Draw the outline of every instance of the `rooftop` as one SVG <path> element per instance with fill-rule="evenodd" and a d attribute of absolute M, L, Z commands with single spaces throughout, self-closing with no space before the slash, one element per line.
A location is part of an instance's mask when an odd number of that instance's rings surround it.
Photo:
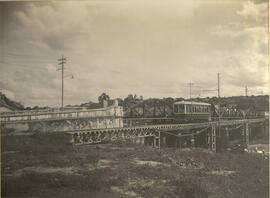
<path fill-rule="evenodd" d="M 202 105 L 211 106 L 211 104 L 202 102 L 198 102 L 186 101 L 180 101 L 178 102 L 173 103 L 176 104 L 187 104 L 198 105 Z"/>

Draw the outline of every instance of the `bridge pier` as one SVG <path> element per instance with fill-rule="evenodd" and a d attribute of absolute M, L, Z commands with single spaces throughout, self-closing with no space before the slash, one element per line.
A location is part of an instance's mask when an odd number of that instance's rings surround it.
<path fill-rule="evenodd" d="M 154 136 L 153 141 L 153 147 L 156 148 L 160 148 L 160 142 L 159 137 Z"/>
<path fill-rule="evenodd" d="M 265 137 L 269 137 L 269 122 L 267 121 L 265 121 L 263 125 L 264 131 L 266 133 L 263 133 L 267 136 Z"/>
<path fill-rule="evenodd" d="M 249 139 L 253 138 L 252 137 L 252 129 L 250 125 L 249 130 Z"/>
<path fill-rule="evenodd" d="M 228 127 L 225 127 L 225 142 L 226 150 L 228 148 L 229 144 L 229 139 L 230 139 L 229 135 L 229 131 Z"/>
<path fill-rule="evenodd" d="M 245 148 L 247 148 L 249 144 L 249 127 L 248 123 L 244 123 L 246 124 L 243 124 L 242 131 L 242 146 Z"/>
<path fill-rule="evenodd" d="M 216 126 L 214 125 L 212 125 L 210 130 L 207 131 L 207 141 L 208 149 L 211 151 L 216 152 Z"/>
<path fill-rule="evenodd" d="M 189 137 L 186 137 L 186 141 L 187 147 L 191 147 L 192 145 L 191 136 L 187 136 Z"/>

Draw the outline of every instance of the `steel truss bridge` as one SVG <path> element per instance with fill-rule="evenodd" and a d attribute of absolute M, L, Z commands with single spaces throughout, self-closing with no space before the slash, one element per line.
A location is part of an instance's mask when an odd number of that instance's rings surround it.
<path fill-rule="evenodd" d="M 249 142 L 249 132 L 251 124 L 259 124 L 263 127 L 266 132 L 268 131 L 268 118 L 259 118 L 255 119 L 231 120 L 225 120 L 212 122 L 208 122 L 187 124 L 162 124 L 156 125 L 136 126 L 132 126 L 120 128 L 103 129 L 81 130 L 65 131 L 72 136 L 71 142 L 76 145 L 88 144 L 92 144 L 104 142 L 114 141 L 120 139 L 126 139 L 142 137 L 153 137 L 153 145 L 160 148 L 161 144 L 161 136 L 166 134 L 178 137 L 196 136 L 206 131 L 206 144 L 210 150 L 215 151 L 216 149 L 216 137 L 221 135 L 219 131 L 224 132 L 228 137 L 228 131 L 240 128 L 242 129 L 242 137 L 243 143 L 247 146 Z"/>
<path fill-rule="evenodd" d="M 169 135 L 180 137 L 196 136 L 201 134 L 205 134 L 206 144 L 210 150 L 215 151 L 216 149 L 216 137 L 224 134 L 228 137 L 228 130 L 241 127 L 242 133 L 242 139 L 244 144 L 247 145 L 249 141 L 249 133 L 250 128 L 249 125 L 256 124 L 261 124 L 264 131 L 268 132 L 268 117 L 249 119 L 236 119 L 207 122 L 183 124 L 174 124 L 170 123 L 172 118 L 123 118 L 123 116 L 115 114 L 107 114 L 105 110 L 101 110 L 100 112 L 87 111 L 79 112 L 74 111 L 70 112 L 57 112 L 26 114 L 24 112 L 15 115 L 1 116 L 1 128 L 6 125 L 9 125 L 26 123 L 30 125 L 38 124 L 47 125 L 47 132 L 51 132 L 51 128 L 56 128 L 52 125 L 49 129 L 50 124 L 59 123 L 65 127 L 55 129 L 54 132 L 64 132 L 71 135 L 71 142 L 76 145 L 101 143 L 102 142 L 114 141 L 120 139 L 126 139 L 142 137 L 143 138 L 152 137 L 154 146 L 160 147 L 162 136 Z M 90 123 L 98 123 L 102 121 L 115 120 L 120 121 L 126 125 L 106 125 L 106 121 L 104 125 L 92 127 Z M 141 122 L 142 120 L 163 121 L 158 124 L 154 122 Z M 77 127 L 82 125 L 84 127 Z"/>

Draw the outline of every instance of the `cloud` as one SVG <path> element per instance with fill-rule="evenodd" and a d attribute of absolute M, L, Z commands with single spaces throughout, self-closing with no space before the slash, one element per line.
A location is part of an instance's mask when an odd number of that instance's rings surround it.
<path fill-rule="evenodd" d="M 268 2 L 257 4 L 254 3 L 256 2 L 248 1 L 243 4 L 243 9 L 237 12 L 238 15 L 242 16 L 246 20 L 250 19 L 251 20 L 255 20 L 255 22 L 265 22 L 266 19 L 267 21 L 268 15 L 267 16 L 268 10 Z"/>
<path fill-rule="evenodd" d="M 63 55 L 68 58 L 65 67 L 65 75 L 73 74 L 75 79 L 65 78 L 65 104 L 79 104 L 90 100 L 95 101 L 102 92 L 108 93 L 112 98 L 119 97 L 125 97 L 130 93 L 151 97 L 189 97 L 189 88 L 186 84 L 192 81 L 201 88 L 194 88 L 194 96 L 200 94 L 202 89 L 216 89 L 217 83 L 217 72 L 221 72 L 222 80 L 222 94 L 226 95 L 241 94 L 243 85 L 253 86 L 255 90 L 266 89 L 268 57 L 267 12 L 264 7 L 268 4 L 242 1 L 230 1 L 215 3 L 211 1 L 171 1 L 115 1 L 45 2 L 1 3 L 4 17 L 0 21 L 4 27 L 0 37 L 0 87 L 13 93 L 14 100 L 25 101 L 25 105 L 59 105 L 61 100 L 61 72 L 55 70 L 59 67 L 57 59 Z M 216 95 L 216 92 L 207 92 L 205 96 Z"/>
<path fill-rule="evenodd" d="M 236 87 L 242 87 L 246 85 L 257 88 L 267 90 L 268 80 L 268 54 L 267 49 L 269 36 L 268 33 L 267 23 L 266 19 L 268 15 L 267 9 L 267 3 L 257 4 L 249 1 L 242 4 L 242 9 L 236 12 L 243 19 L 237 23 L 232 23 L 214 26 L 210 31 L 212 35 L 224 40 L 227 44 L 234 47 L 222 49 L 215 54 L 220 57 L 220 61 L 226 69 L 223 72 L 227 78 L 226 83 Z"/>

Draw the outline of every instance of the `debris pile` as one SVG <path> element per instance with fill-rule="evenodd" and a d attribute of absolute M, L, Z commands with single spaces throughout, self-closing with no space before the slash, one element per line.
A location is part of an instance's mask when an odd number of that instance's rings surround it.
<path fill-rule="evenodd" d="M 181 168 L 187 168 L 196 169 L 200 169 L 204 167 L 204 164 L 202 162 L 195 160 L 194 159 L 189 157 L 181 159 L 176 160 L 171 157 L 168 157 L 168 160 L 174 164 L 180 167 Z"/>

